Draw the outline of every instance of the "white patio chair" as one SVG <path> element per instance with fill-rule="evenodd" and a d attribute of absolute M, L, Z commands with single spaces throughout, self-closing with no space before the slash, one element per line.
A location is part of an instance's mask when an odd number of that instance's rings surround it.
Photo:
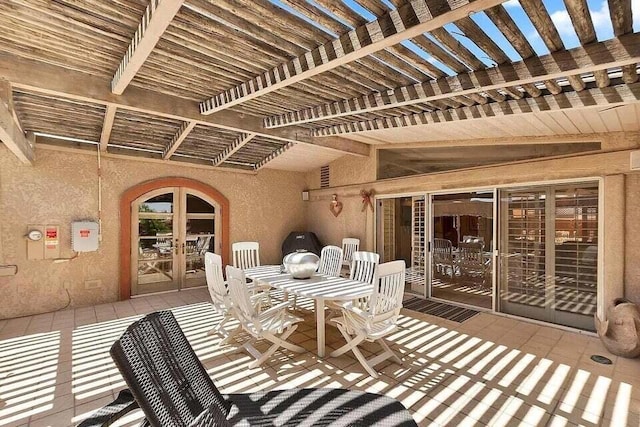
<path fill-rule="evenodd" d="M 321 252 L 320 261 L 318 269 L 318 273 L 329 276 L 334 277 L 339 277 L 340 273 L 343 263 L 343 250 L 339 247 L 330 245 L 323 248 Z"/>
<path fill-rule="evenodd" d="M 260 266 L 259 247 L 259 242 L 236 242 L 232 244 L 233 266 L 243 270 L 254 267 Z"/>
<path fill-rule="evenodd" d="M 372 284 L 376 282 L 378 263 L 379 265 L 379 254 L 371 252 L 357 251 L 352 254 L 352 262 L 350 272 L 350 279 Z M 326 301 L 326 306 L 330 309 L 330 313 L 325 318 L 330 319 L 336 316 L 339 311 L 347 304 L 364 305 L 366 302 L 364 298 L 359 300 L 350 302 L 338 301 Z"/>
<path fill-rule="evenodd" d="M 343 265 L 350 269 L 353 254 L 359 250 L 360 240 L 356 238 L 345 238 L 342 240 L 343 260 Z"/>
<path fill-rule="evenodd" d="M 321 252 L 318 270 L 316 271 L 320 274 L 332 277 L 340 277 L 342 265 L 343 252 L 340 247 L 328 245 L 324 247 Z M 293 307 L 297 309 L 297 296 L 294 294 L 293 301 Z"/>
<path fill-rule="evenodd" d="M 435 266 L 436 272 L 443 276 L 447 275 L 453 279 L 455 271 L 454 267 L 453 248 L 452 243 L 449 239 L 433 238 L 433 265 Z"/>
<path fill-rule="evenodd" d="M 210 335 L 218 332 L 224 339 L 220 344 L 224 344 L 227 342 L 241 330 L 241 325 L 230 332 L 223 327 L 228 321 L 234 318 L 234 314 L 231 308 L 231 302 L 227 285 L 224 280 L 223 275 L 222 259 L 220 255 L 208 251 L 205 255 L 205 272 L 207 285 L 211 298 L 214 310 L 223 317 L 218 324 L 207 333 Z M 260 312 L 263 294 L 259 293 L 251 297 L 253 306 Z"/>
<path fill-rule="evenodd" d="M 242 270 L 246 270 L 246 269 L 260 266 L 259 246 L 259 242 L 236 242 L 232 244 L 232 252 L 233 266 Z M 253 287 L 249 285 L 251 293 L 258 291 L 263 291 L 267 299 L 267 303 L 271 305 L 270 286 L 259 286 Z"/>
<path fill-rule="evenodd" d="M 390 349 L 384 338 L 396 330 L 397 322 L 402 306 L 402 301 L 405 283 L 405 277 L 406 263 L 402 260 L 379 264 L 377 271 L 378 279 L 372 294 L 364 308 L 349 303 L 342 307 L 342 316 L 332 320 L 336 325 L 346 340 L 346 344 L 331 353 L 330 357 L 337 357 L 351 350 L 358 360 L 369 374 L 375 378 L 379 377 L 374 367 L 388 358 L 393 358 L 397 363 L 401 363 L 401 359 Z M 368 360 L 364 356 L 357 346 L 364 341 L 379 342 L 384 352 Z"/>
<path fill-rule="evenodd" d="M 297 328 L 297 323 L 303 320 L 286 311 L 291 304 L 288 300 L 259 313 L 252 303 L 246 284 L 246 280 L 243 270 L 227 265 L 226 270 L 229 288 L 229 292 L 232 303 L 232 308 L 242 327 L 252 338 L 247 342 L 243 343 L 242 347 L 257 360 L 249 363 L 249 368 L 254 368 L 266 361 L 280 346 L 297 353 L 305 352 L 303 348 L 285 341 Z M 273 343 L 264 353 L 260 353 L 253 345 L 257 340 L 266 340 Z"/>

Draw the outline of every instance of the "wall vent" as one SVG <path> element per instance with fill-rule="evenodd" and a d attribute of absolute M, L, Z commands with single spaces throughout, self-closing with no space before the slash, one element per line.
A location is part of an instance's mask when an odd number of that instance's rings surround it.
<path fill-rule="evenodd" d="M 329 165 L 325 165 L 327 166 L 322 166 L 320 170 L 320 188 L 326 188 L 330 187 L 330 172 Z"/>

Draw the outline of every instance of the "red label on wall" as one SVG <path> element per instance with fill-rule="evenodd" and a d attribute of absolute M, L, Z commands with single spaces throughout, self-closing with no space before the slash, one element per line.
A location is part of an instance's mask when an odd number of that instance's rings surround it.
<path fill-rule="evenodd" d="M 90 234 L 90 230 L 88 229 L 81 229 L 80 231 L 79 229 L 80 237 L 84 238 L 88 238 Z"/>
<path fill-rule="evenodd" d="M 49 239 L 56 239 L 57 237 L 57 230 L 52 228 L 47 228 L 46 231 L 46 238 Z"/>

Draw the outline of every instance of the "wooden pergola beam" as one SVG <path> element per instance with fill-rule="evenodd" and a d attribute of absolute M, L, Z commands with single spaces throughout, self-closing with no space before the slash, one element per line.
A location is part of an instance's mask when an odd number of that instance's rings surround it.
<path fill-rule="evenodd" d="M 620 84 L 604 88 L 598 88 L 586 89 L 580 92 L 564 92 L 560 94 L 541 96 L 537 98 L 525 98 L 502 102 L 494 102 L 481 105 L 423 113 L 365 121 L 353 122 L 315 129 L 313 133 L 317 136 L 327 136 L 347 134 L 393 128 L 402 128 L 411 126 L 460 121 L 501 116 L 561 110 L 572 108 L 581 108 L 602 105 L 608 106 L 640 101 L 640 82 L 632 84 Z"/>
<path fill-rule="evenodd" d="M 213 160 L 213 166 L 219 166 L 223 163 L 235 153 L 252 140 L 257 134 L 248 134 L 244 133 L 239 137 L 220 154 Z"/>
<path fill-rule="evenodd" d="M 0 141 L 23 163 L 32 166 L 35 160 L 35 155 L 32 142 L 26 137 L 17 120 L 13 110 L 12 93 L 11 84 L 5 80 L 0 80 Z"/>
<path fill-rule="evenodd" d="M 284 129 L 264 129 L 261 118 L 230 111 L 223 111 L 210 116 L 202 116 L 199 112 L 197 102 L 133 86 L 120 96 L 114 95 L 109 89 L 109 81 L 103 78 L 54 65 L 26 59 L 10 54 L 0 54 L 0 78 L 5 78 L 16 88 L 26 91 L 102 105 L 112 104 L 120 110 L 139 112 L 182 121 L 193 121 L 200 125 L 218 128 L 243 133 L 253 133 L 280 141 L 307 144 L 358 156 L 369 156 L 370 145 L 342 138 L 317 139 L 312 137 L 310 129 L 291 127 Z"/>
<path fill-rule="evenodd" d="M 241 84 L 227 90 L 201 103 L 200 110 L 205 115 L 229 108 L 286 87 L 319 74 L 336 68 L 406 40 L 466 17 L 473 13 L 501 4 L 504 0 L 413 0 L 396 9 L 392 10 L 378 19 L 355 28 L 337 39 L 332 40 L 304 54 L 265 72 Z"/>
<path fill-rule="evenodd" d="M 165 149 L 163 155 L 163 159 L 166 160 L 170 159 L 171 157 L 184 141 L 193 129 L 195 128 L 196 124 L 195 122 L 184 122 L 181 126 Z"/>
<path fill-rule="evenodd" d="M 113 125 L 115 118 L 117 107 L 111 103 L 106 106 L 101 133 L 100 142 L 100 151 L 106 152 L 110 138 Z"/>
<path fill-rule="evenodd" d="M 559 51 L 540 57 L 535 57 L 519 62 L 428 81 L 418 84 L 397 88 L 386 93 L 378 92 L 355 98 L 347 99 L 284 114 L 265 118 L 264 123 L 266 128 L 275 128 L 294 125 L 405 106 L 463 95 L 471 95 L 503 88 L 507 86 L 527 85 L 545 80 L 549 83 L 554 79 L 564 77 L 571 73 L 596 71 L 640 62 L 640 34 L 630 34 L 602 42 L 598 42 L 568 50 Z M 549 89 L 553 92 L 560 93 L 560 86 Z"/>
<path fill-rule="evenodd" d="M 114 94 L 121 95 L 135 76 L 155 47 L 160 38 L 170 24 L 174 17 L 178 12 L 185 0 L 150 0 L 141 21 L 125 54 L 111 81 L 111 89 Z"/>
<path fill-rule="evenodd" d="M 258 170 L 262 168 L 271 161 L 278 157 L 291 148 L 296 144 L 293 143 L 288 143 L 274 151 L 254 165 L 254 170 L 258 171 Z"/>

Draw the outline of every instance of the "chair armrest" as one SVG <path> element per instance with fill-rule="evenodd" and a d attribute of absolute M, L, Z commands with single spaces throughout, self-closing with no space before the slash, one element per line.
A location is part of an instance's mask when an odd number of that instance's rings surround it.
<path fill-rule="evenodd" d="M 273 317 L 278 313 L 291 306 L 292 305 L 292 301 L 286 301 L 271 307 L 268 309 L 260 313 L 258 316 L 259 319 L 263 319 Z"/>

